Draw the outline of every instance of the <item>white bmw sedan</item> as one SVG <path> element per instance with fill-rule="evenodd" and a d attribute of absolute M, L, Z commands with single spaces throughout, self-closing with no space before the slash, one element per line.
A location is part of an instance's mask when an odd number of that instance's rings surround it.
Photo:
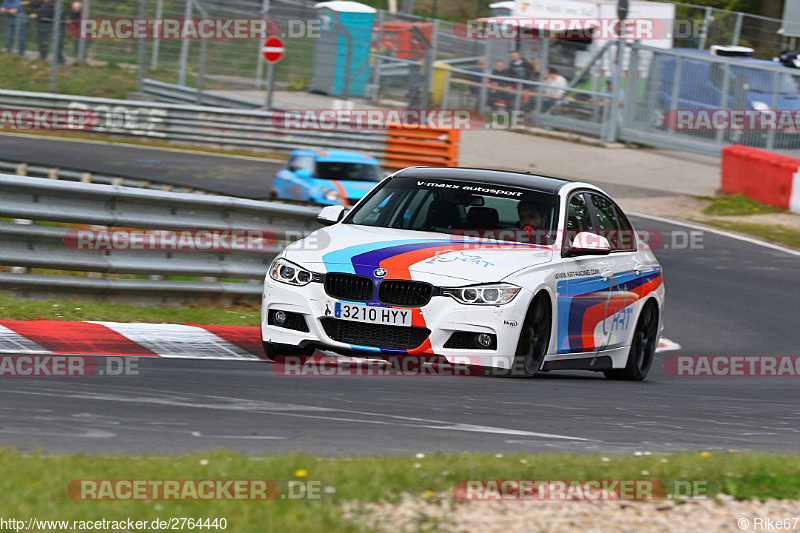
<path fill-rule="evenodd" d="M 589 184 L 527 174 L 475 169 L 414 167 L 391 174 L 349 211 L 340 206 L 325 206 L 317 219 L 327 226 L 286 248 L 272 264 L 265 279 L 262 310 L 262 338 L 266 356 L 309 355 L 317 348 L 348 355 L 422 357 L 437 356 L 453 363 L 467 360 L 514 375 L 529 376 L 548 370 L 600 370 L 610 379 L 644 380 L 651 366 L 662 326 L 664 291 L 660 264 L 619 207 L 600 189 Z"/>

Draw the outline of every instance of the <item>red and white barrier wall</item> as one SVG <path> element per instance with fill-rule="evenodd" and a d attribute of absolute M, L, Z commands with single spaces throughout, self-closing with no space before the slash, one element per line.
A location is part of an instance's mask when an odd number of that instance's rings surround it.
<path fill-rule="evenodd" d="M 792 157 L 742 145 L 725 146 L 722 151 L 722 172 L 721 187 L 723 191 L 734 194 L 742 194 L 758 201 L 800 214 L 800 158 Z"/>

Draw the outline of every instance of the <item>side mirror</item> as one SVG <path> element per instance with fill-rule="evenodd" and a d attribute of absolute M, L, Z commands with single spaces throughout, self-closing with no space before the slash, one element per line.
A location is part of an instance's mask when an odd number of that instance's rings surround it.
<path fill-rule="evenodd" d="M 346 211 L 342 205 L 331 205 L 323 208 L 317 216 L 317 221 L 326 226 L 332 225 L 337 223 L 344 218 Z"/>
<path fill-rule="evenodd" d="M 298 169 L 293 171 L 298 178 L 305 180 L 309 180 L 312 179 L 312 175 L 308 170 L 302 169 Z"/>
<path fill-rule="evenodd" d="M 571 246 L 565 250 L 564 257 L 570 257 L 588 255 L 608 255 L 611 250 L 610 244 L 605 237 L 589 232 L 579 232 L 574 239 Z"/>

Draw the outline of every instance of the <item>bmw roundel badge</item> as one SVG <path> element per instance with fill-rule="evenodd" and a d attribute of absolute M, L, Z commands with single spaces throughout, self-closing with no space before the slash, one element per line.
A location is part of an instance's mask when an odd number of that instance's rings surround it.
<path fill-rule="evenodd" d="M 384 277 L 387 273 L 387 271 L 386 270 L 382 268 L 379 268 L 374 271 L 374 275 L 377 277 Z"/>

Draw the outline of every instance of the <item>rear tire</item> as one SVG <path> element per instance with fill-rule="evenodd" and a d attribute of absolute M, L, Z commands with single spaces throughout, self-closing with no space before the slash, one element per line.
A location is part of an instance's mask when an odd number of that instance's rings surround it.
<path fill-rule="evenodd" d="M 314 353 L 314 346 L 301 347 L 274 343 L 268 343 L 262 340 L 262 344 L 266 361 L 267 360 L 281 362 L 286 356 L 301 357 L 307 358 Z"/>
<path fill-rule="evenodd" d="M 657 345 L 659 314 L 658 308 L 653 300 L 649 300 L 643 308 L 638 318 L 625 368 L 608 370 L 603 372 L 607 379 L 617 380 L 642 381 L 648 374 L 653 362 Z"/>
<path fill-rule="evenodd" d="M 552 326 L 552 308 L 549 296 L 545 292 L 541 292 L 535 296 L 530 305 L 523 322 L 515 356 L 509 376 L 530 378 L 540 372 L 549 346 Z"/>

